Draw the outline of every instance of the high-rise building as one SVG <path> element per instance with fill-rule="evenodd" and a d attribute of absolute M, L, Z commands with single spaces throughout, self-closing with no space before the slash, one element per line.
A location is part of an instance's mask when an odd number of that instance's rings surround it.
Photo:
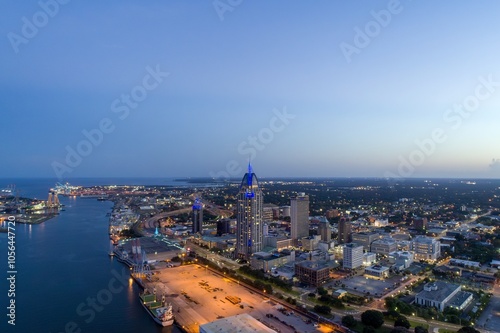
<path fill-rule="evenodd" d="M 343 268 L 354 269 L 362 266 L 364 257 L 363 254 L 363 246 L 355 243 L 349 243 L 344 245 L 343 250 Z"/>
<path fill-rule="evenodd" d="M 331 228 L 329 223 L 327 222 L 320 222 L 319 225 L 318 231 L 322 241 L 329 242 L 331 241 Z"/>
<path fill-rule="evenodd" d="M 296 196 L 291 198 L 290 212 L 291 224 L 291 238 L 295 240 L 298 239 L 309 236 L 309 196 L 305 195 L 305 193 L 300 193 Z"/>
<path fill-rule="evenodd" d="M 341 218 L 341 219 L 338 224 L 338 240 L 339 244 L 343 244 L 351 242 L 351 233 L 352 235 L 351 226 L 351 222 L 345 218 Z"/>
<path fill-rule="evenodd" d="M 218 221 L 217 222 L 217 235 L 219 236 L 230 233 L 231 221 L 228 219 L 222 219 Z"/>
<path fill-rule="evenodd" d="M 203 215 L 203 206 L 201 200 L 198 198 L 196 198 L 194 204 L 192 208 L 193 215 L 193 219 L 192 232 L 195 233 L 202 233 Z"/>
<path fill-rule="evenodd" d="M 263 194 L 258 182 L 257 176 L 253 172 L 249 163 L 248 171 L 243 177 L 238 195 L 237 210 L 237 231 L 236 248 L 235 253 L 237 257 L 248 259 L 253 253 L 261 251 L 263 247 Z"/>

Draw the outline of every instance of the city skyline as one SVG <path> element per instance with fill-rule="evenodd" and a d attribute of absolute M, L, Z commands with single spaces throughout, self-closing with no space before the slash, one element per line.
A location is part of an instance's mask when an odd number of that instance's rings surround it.
<path fill-rule="evenodd" d="M 10 1 L 0 4 L 2 18 L 0 51 L 4 54 L 0 82 L 4 141 L 0 151 L 9 160 L 0 166 L 1 177 L 51 177 L 63 180 L 78 177 L 189 177 L 240 178 L 250 157 L 262 177 L 420 177 L 495 178 L 500 177 L 500 152 L 493 145 L 500 137 L 495 125 L 500 121 L 500 76 L 496 56 L 500 48 L 494 42 L 500 29 L 495 13 L 500 5 L 492 0 L 479 3 L 419 3 L 408 1 L 382 1 L 351 3 L 318 2 L 314 7 L 304 3 L 226 2 L 189 3 L 152 1 L 145 5 L 131 1 L 94 4 L 51 0 L 18 3 Z"/>

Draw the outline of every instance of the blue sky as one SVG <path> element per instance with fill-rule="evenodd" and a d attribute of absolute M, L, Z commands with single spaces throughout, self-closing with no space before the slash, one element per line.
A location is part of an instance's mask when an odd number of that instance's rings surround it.
<path fill-rule="evenodd" d="M 262 177 L 284 176 L 437 177 L 499 177 L 500 101 L 499 21 L 497 15 L 500 5 L 494 1 L 471 2 L 363 1 L 352 2 L 326 1 L 307 2 L 303 1 L 79 1 L 46 0 L 21 2 L 9 0 L 0 2 L 0 51 L 1 55 L 0 98 L 2 135 L 0 177 L 21 177 L 149 176 L 156 177 L 199 176 L 241 176 L 250 154 L 256 173 Z M 96 134 L 93 144 L 82 132 L 100 130 L 102 137 Z M 138 96 L 133 108 L 124 103 L 122 96 Z M 107 134 L 98 128 L 103 120 L 107 125 Z M 68 158 L 69 150 L 80 156 Z M 157 80 L 149 73 L 157 71 Z M 454 106 L 463 106 L 460 114 Z M 144 79 L 151 89 L 145 90 Z"/>

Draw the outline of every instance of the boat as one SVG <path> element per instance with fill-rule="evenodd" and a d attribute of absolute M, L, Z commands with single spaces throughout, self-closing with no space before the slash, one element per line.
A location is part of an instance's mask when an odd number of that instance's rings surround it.
<path fill-rule="evenodd" d="M 114 244 L 112 240 L 110 240 L 110 247 L 109 254 L 110 256 L 114 256 L 115 255 L 114 250 Z"/>
<path fill-rule="evenodd" d="M 174 322 L 174 317 L 172 309 L 172 305 L 170 303 L 166 303 L 165 299 L 165 295 L 162 296 L 161 302 L 157 301 L 156 293 L 150 293 L 146 288 L 143 293 L 140 294 L 140 300 L 142 305 L 154 320 L 158 324 L 164 327 L 171 326 Z"/>
<path fill-rule="evenodd" d="M 80 196 L 80 198 L 98 198 L 102 196 L 99 194 L 83 193 L 81 193 Z"/>
<path fill-rule="evenodd" d="M 102 195 L 98 197 L 97 200 L 100 201 L 104 201 L 108 200 L 108 196 Z"/>

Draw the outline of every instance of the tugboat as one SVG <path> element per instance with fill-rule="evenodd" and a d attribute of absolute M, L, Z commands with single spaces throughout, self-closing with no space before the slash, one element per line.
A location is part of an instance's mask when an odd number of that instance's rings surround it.
<path fill-rule="evenodd" d="M 162 296 L 161 302 L 157 302 L 156 291 L 155 289 L 153 293 L 149 293 L 148 289 L 145 289 L 144 292 L 139 295 L 141 303 L 146 310 L 154 320 L 158 324 L 164 327 L 172 325 L 174 321 L 174 317 L 172 309 L 172 305 L 170 303 L 166 303 L 165 299 L 165 295 Z"/>

